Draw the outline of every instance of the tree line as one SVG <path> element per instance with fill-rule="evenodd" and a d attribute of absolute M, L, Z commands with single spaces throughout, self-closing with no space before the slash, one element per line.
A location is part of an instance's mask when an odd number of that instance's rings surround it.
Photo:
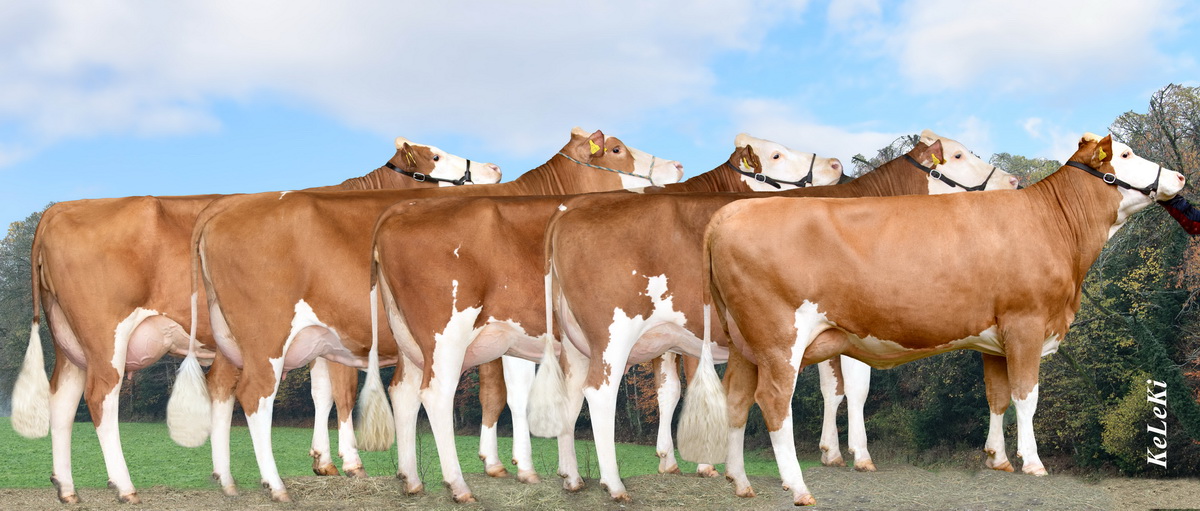
<path fill-rule="evenodd" d="M 1039 406 L 1035 424 L 1042 458 L 1058 457 L 1082 467 L 1114 467 L 1126 473 L 1196 474 L 1200 461 L 1200 242 L 1189 237 L 1161 208 L 1153 207 L 1133 217 L 1109 242 L 1085 280 L 1082 306 L 1058 352 L 1042 360 Z M 874 371 L 865 413 L 870 441 L 912 451 L 981 449 L 986 435 L 989 413 L 984 393 L 981 358 L 975 352 L 957 351 L 913 362 L 887 371 Z M 1200 180 L 1200 88 L 1171 84 L 1154 93 L 1145 113 L 1129 111 L 1116 118 L 1109 128 L 1115 139 L 1130 145 L 1137 154 L 1185 174 L 1191 184 Z M 32 314 L 30 299 L 30 250 L 40 211 L 11 224 L 0 248 L 0 414 L 8 415 L 10 393 L 27 345 Z M 647 363 L 633 368 L 624 381 L 618 402 L 617 431 L 620 441 L 654 443 L 658 418 L 653 375 Z M 122 389 L 121 420 L 158 421 L 164 418 L 167 398 L 179 360 L 168 357 L 135 375 Z M 802 371 L 793 403 L 798 417 L 794 431 L 801 446 L 818 444 L 823 403 L 815 370 Z M 313 412 L 307 368 L 291 371 L 279 388 L 275 421 L 308 426 Z M 1147 380 L 1165 383 L 1168 393 L 1167 437 L 1170 463 L 1165 471 L 1146 462 L 1146 450 L 1153 440 L 1145 425 L 1153 418 L 1153 403 L 1147 400 Z M 456 398 L 455 421 L 464 434 L 477 432 L 481 414 L 478 401 L 478 377 L 474 369 L 463 375 Z M 991 156 L 990 162 L 1018 176 L 1026 186 L 1060 167 L 1059 161 L 1001 153 Z M 905 135 L 868 158 L 858 154 L 852 161 L 853 174 L 860 174 L 909 150 L 916 138 Z M 754 407 L 747 429 L 747 448 L 769 445 L 765 428 Z M 52 338 L 43 319 L 42 334 L 48 370 L 53 366 Z M 1015 418 L 1011 406 L 1005 421 L 1010 450 L 1015 449 Z M 586 408 L 578 426 L 585 437 L 590 428 Z M 85 402 L 76 420 L 90 421 Z M 1005 253 L 995 254 L 995 264 L 1007 264 Z M 502 435 L 508 426 L 507 410 L 500 423 Z"/>

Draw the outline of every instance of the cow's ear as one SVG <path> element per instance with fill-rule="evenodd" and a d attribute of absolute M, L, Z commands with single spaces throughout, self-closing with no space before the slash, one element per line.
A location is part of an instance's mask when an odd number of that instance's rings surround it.
<path fill-rule="evenodd" d="M 588 151 L 590 155 L 594 155 L 605 150 L 605 137 L 601 130 L 597 130 L 588 137 Z"/>
<path fill-rule="evenodd" d="M 1098 141 L 1095 156 L 1099 163 L 1107 162 L 1111 160 L 1113 156 L 1111 133 Z"/>
<path fill-rule="evenodd" d="M 940 164 L 945 163 L 946 159 L 944 155 L 944 151 L 942 143 L 940 139 L 939 139 L 930 144 L 928 151 L 930 160 L 935 167 Z"/>
<path fill-rule="evenodd" d="M 415 150 L 407 141 L 400 143 L 398 150 L 399 162 L 399 166 L 405 170 L 412 171 L 417 168 L 417 164 Z"/>
<path fill-rule="evenodd" d="M 743 160 L 744 164 L 743 165 L 751 168 L 756 172 L 762 172 L 763 168 L 759 157 L 750 145 L 744 146 L 746 152 Z"/>
<path fill-rule="evenodd" d="M 931 146 L 932 146 L 934 142 L 940 140 L 940 137 L 935 133 L 928 129 L 924 129 L 919 136 L 919 141 Z"/>

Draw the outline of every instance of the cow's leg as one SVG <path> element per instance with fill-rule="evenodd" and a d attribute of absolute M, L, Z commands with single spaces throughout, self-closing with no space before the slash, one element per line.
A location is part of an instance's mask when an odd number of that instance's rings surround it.
<path fill-rule="evenodd" d="M 541 481 L 533 465 L 531 443 L 528 420 L 528 402 L 536 371 L 536 364 L 529 360 L 508 356 L 502 356 L 503 374 L 507 391 L 507 401 L 511 412 L 513 424 L 513 463 L 518 469 L 518 480 L 523 483 L 535 484 Z"/>
<path fill-rule="evenodd" d="M 500 462 L 498 450 L 497 427 L 498 420 L 506 403 L 505 395 L 507 391 L 504 379 L 507 375 L 503 369 L 503 361 L 497 359 L 478 366 L 479 382 L 479 396 L 482 412 L 482 420 L 480 438 L 479 457 L 484 462 L 485 473 L 492 477 L 502 477 L 507 476 L 507 471 L 504 465 Z"/>
<path fill-rule="evenodd" d="M 64 503 L 78 503 L 79 499 L 75 491 L 73 480 L 71 458 L 71 446 L 72 430 L 76 413 L 85 385 L 85 371 L 68 360 L 66 355 L 55 345 L 55 364 L 50 381 L 50 428 L 52 447 L 53 468 L 51 481 L 56 488 L 59 500 Z"/>
<path fill-rule="evenodd" d="M 819 447 L 822 452 L 821 459 L 822 464 L 828 466 L 846 466 L 841 453 L 839 436 L 836 418 L 838 409 L 844 397 L 843 376 L 841 370 L 841 362 L 840 357 L 836 357 L 818 363 L 818 369 L 820 381 L 820 389 L 824 400 L 822 430 Z"/>
<path fill-rule="evenodd" d="M 777 352 L 759 356 L 759 367 L 758 382 L 755 398 L 763 412 L 784 489 L 793 492 L 794 505 L 813 505 L 815 501 L 804 482 L 796 452 L 793 431 L 793 419 L 791 402 L 799 370 L 798 363 L 793 365 L 788 352 Z"/>
<path fill-rule="evenodd" d="M 1042 347 L 1044 336 L 1026 336 L 1022 338 L 1006 335 L 1005 343 L 1008 373 L 1012 399 L 1017 411 L 1018 443 L 1017 456 L 1022 459 L 1022 472 L 1040 476 L 1048 474 L 1038 455 L 1033 425 L 1033 417 L 1036 411 L 1038 394 L 1038 377 Z"/>
<path fill-rule="evenodd" d="M 729 349 L 729 357 L 723 382 L 726 392 L 727 412 L 730 428 L 728 435 L 728 453 L 726 457 L 726 478 L 734 483 L 736 495 L 740 497 L 754 497 L 755 493 L 746 475 L 744 463 L 744 434 L 749 410 L 753 403 L 757 385 L 758 371 L 757 366 L 750 362 L 736 349 Z"/>
<path fill-rule="evenodd" d="M 314 416 L 313 437 L 309 455 L 313 458 L 313 472 L 320 476 L 339 475 L 338 470 L 332 461 L 328 427 L 329 415 L 333 407 L 333 399 L 328 364 L 324 358 L 317 358 L 310 363 L 311 394 L 314 406 Z"/>
<path fill-rule="evenodd" d="M 691 356 L 681 356 L 685 378 L 688 382 L 693 381 L 698 369 L 699 362 L 699 358 Z M 696 473 L 699 477 L 718 477 L 721 475 L 712 464 L 698 463 Z M 719 347 L 714 346 L 714 349 Z"/>
<path fill-rule="evenodd" d="M 984 464 L 989 468 L 1013 473 L 1014 469 L 1007 457 L 1003 430 L 1004 416 L 1011 402 L 1012 394 L 1009 384 L 1007 370 L 1007 362 L 1004 357 L 986 354 L 982 354 L 985 388 L 990 411 L 990 425 L 984 451 L 988 454 Z"/>
<path fill-rule="evenodd" d="M 416 435 L 418 416 L 421 405 L 419 394 L 422 371 L 400 353 L 389 390 L 393 411 L 397 437 L 398 472 L 397 477 L 405 482 L 405 493 L 410 495 L 419 493 L 424 489 L 419 475 L 416 448 Z"/>
<path fill-rule="evenodd" d="M 563 480 L 563 489 L 572 492 L 576 492 L 584 488 L 584 483 L 579 473 L 575 448 L 574 431 L 584 400 L 583 390 L 588 372 L 589 360 L 569 339 L 562 343 L 562 355 L 560 359 L 563 368 L 567 407 L 562 430 L 558 437 L 559 466 L 558 474 Z"/>
<path fill-rule="evenodd" d="M 213 480 L 217 482 L 226 496 L 236 496 L 238 492 L 231 470 L 230 435 L 234 404 L 234 392 L 240 371 L 225 357 L 221 351 L 217 350 L 216 356 L 206 375 L 206 380 L 211 400 L 212 410 L 210 439 L 213 467 Z"/>
<path fill-rule="evenodd" d="M 358 382 L 358 369 L 341 364 L 331 362 L 327 364 L 333 400 L 336 407 L 338 420 L 338 453 L 342 461 L 342 470 L 348 476 L 360 478 L 368 477 L 358 451 L 354 427 L 353 412 L 357 396 Z"/>
<path fill-rule="evenodd" d="M 109 485 L 117 490 L 119 501 L 127 503 L 140 503 L 140 499 L 134 489 L 123 453 L 119 430 L 119 396 L 125 372 L 129 340 L 135 329 L 151 313 L 139 308 L 118 324 L 115 333 L 111 361 L 91 356 L 93 362 L 87 369 L 85 396 L 96 429 L 109 479 Z"/>
<path fill-rule="evenodd" d="M 598 353 L 593 351 L 588 378 L 589 384 L 582 390 L 589 407 L 598 464 L 600 471 L 600 484 L 609 491 L 611 498 L 616 501 L 629 501 L 630 497 L 620 479 L 616 457 L 615 440 L 615 412 L 619 385 L 624 374 L 629 353 L 628 349 L 622 349 L 611 342 L 606 349 Z"/>
<path fill-rule="evenodd" d="M 840 361 L 842 375 L 845 381 L 844 388 L 847 401 L 848 435 L 848 448 L 855 458 L 855 470 L 871 472 L 876 470 L 867 447 L 867 438 L 865 429 L 864 408 L 870 385 L 871 368 L 867 364 L 849 357 L 842 356 L 833 358 Z"/>
<path fill-rule="evenodd" d="M 269 489 L 271 500 L 286 503 L 290 498 L 279 474 L 272 449 L 271 427 L 274 401 L 282 377 L 285 352 L 269 359 L 245 357 L 243 371 L 236 390 L 236 395 L 245 413 L 260 473 L 262 484 Z M 259 338 L 257 335 L 248 338 Z"/>
<path fill-rule="evenodd" d="M 668 352 L 652 360 L 652 367 L 657 385 L 657 398 L 659 414 L 659 419 L 656 448 L 656 454 L 660 458 L 658 473 L 663 474 L 669 473 L 674 474 L 681 473 L 674 454 L 674 448 L 671 430 L 674 412 L 677 407 L 681 391 L 678 367 L 679 362 L 676 354 Z"/>
<path fill-rule="evenodd" d="M 464 339 L 451 337 L 453 326 L 448 326 L 446 337 L 441 338 L 434 348 L 432 360 L 426 359 L 424 368 L 423 379 L 427 384 L 420 392 L 421 402 L 425 409 L 436 443 L 444 482 L 449 488 L 456 502 L 474 502 L 475 500 L 463 476 L 458 460 L 453 420 L 453 399 L 460 377 L 466 349 L 470 342 L 468 332 L 452 332 L 463 334 Z"/>

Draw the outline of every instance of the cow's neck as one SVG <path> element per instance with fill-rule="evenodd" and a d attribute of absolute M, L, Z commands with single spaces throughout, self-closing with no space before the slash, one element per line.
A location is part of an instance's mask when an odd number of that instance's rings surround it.
<path fill-rule="evenodd" d="M 1057 225 L 1064 238 L 1074 245 L 1074 251 L 1078 256 L 1080 278 L 1085 274 L 1097 257 L 1108 239 L 1108 233 L 1115 223 L 1122 196 L 1116 188 L 1080 170 L 1065 166 L 1044 179 L 1032 185 L 1021 192 L 1030 196 L 1040 210 L 1050 212 L 1044 219 Z"/>
<path fill-rule="evenodd" d="M 679 183 L 669 184 L 663 187 L 665 192 L 752 192 L 753 190 L 741 179 L 741 175 L 733 171 L 726 164 L 722 164 L 712 170 L 698 175 Z"/>
<path fill-rule="evenodd" d="M 340 191 L 363 190 L 398 189 L 429 188 L 438 186 L 436 182 L 431 181 L 421 182 L 386 167 L 381 167 L 363 176 L 351 178 L 344 181 L 341 184 L 309 189 L 313 191 Z"/>
<path fill-rule="evenodd" d="M 556 155 L 542 165 L 523 174 L 513 181 L 489 187 L 489 195 L 559 195 L 587 193 L 622 189 L 622 183 L 619 175 L 613 172 L 586 167 L 569 161 L 560 155 Z"/>
<path fill-rule="evenodd" d="M 828 186 L 809 187 L 781 192 L 781 196 L 802 197 L 862 197 L 908 195 L 924 195 L 928 193 L 928 184 L 924 174 L 909 165 L 901 158 L 896 158 L 846 183 Z"/>

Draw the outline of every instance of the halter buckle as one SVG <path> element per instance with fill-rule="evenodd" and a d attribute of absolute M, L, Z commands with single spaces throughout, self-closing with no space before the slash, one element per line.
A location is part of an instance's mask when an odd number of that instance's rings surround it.
<path fill-rule="evenodd" d="M 1115 174 L 1105 173 L 1101 179 L 1106 183 L 1112 185 L 1117 181 L 1117 177 Z"/>
<path fill-rule="evenodd" d="M 930 177 L 935 178 L 933 179 L 941 180 L 943 176 L 941 172 L 934 169 L 930 169 L 929 173 Z"/>
<path fill-rule="evenodd" d="M 767 181 L 767 176 L 764 176 L 766 175 L 759 173 L 761 174 L 754 174 L 753 176 L 756 181 L 764 183 Z"/>
<path fill-rule="evenodd" d="M 425 181 L 427 176 L 425 174 L 418 172 L 413 172 L 412 178 L 417 181 L 419 182 L 423 182 Z"/>

